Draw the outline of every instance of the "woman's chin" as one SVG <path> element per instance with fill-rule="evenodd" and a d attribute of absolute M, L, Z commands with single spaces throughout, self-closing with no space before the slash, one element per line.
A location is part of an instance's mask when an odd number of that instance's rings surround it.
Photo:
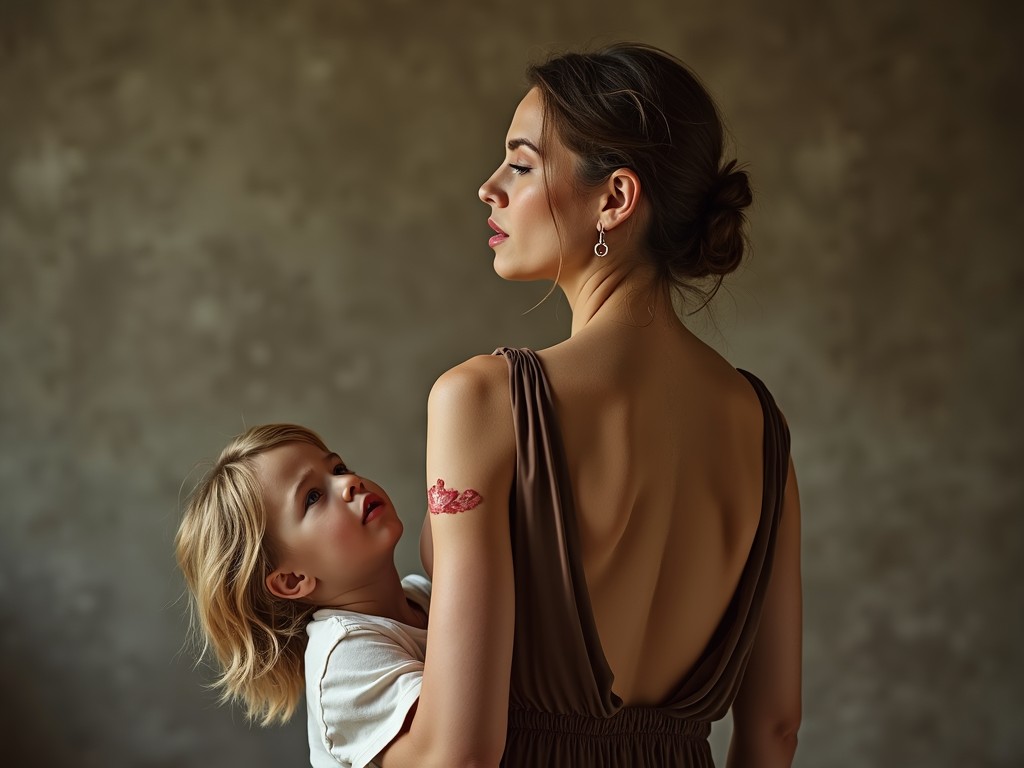
<path fill-rule="evenodd" d="M 515 271 L 501 268 L 496 260 L 493 266 L 494 266 L 494 270 L 497 275 L 504 280 L 511 281 L 517 280 L 519 279 Z"/>
<path fill-rule="evenodd" d="M 511 281 L 522 281 L 553 280 L 556 272 L 550 269 L 526 268 L 522 264 L 516 263 L 511 259 L 503 259 L 500 255 L 496 255 L 492 265 L 496 274 L 504 280 Z"/>

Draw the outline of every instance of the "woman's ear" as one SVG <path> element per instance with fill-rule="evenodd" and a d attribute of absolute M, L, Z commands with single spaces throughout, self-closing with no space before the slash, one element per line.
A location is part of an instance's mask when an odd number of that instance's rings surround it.
<path fill-rule="evenodd" d="M 305 598 L 316 588 L 316 578 L 306 575 L 277 569 L 267 576 L 265 582 L 269 591 L 277 597 L 293 600 Z"/>
<path fill-rule="evenodd" d="M 639 205 L 641 194 L 640 180 L 635 172 L 628 168 L 620 168 L 613 172 L 605 183 L 604 192 L 601 197 L 601 210 L 600 217 L 606 230 L 611 230 L 621 224 L 633 215 Z"/>

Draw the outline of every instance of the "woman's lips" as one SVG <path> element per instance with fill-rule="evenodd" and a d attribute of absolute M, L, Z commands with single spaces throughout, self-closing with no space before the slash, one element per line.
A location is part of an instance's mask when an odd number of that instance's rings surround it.
<path fill-rule="evenodd" d="M 508 234 L 503 231 L 490 217 L 488 220 L 488 225 L 497 233 L 489 239 L 488 244 L 492 248 L 508 239 Z"/>

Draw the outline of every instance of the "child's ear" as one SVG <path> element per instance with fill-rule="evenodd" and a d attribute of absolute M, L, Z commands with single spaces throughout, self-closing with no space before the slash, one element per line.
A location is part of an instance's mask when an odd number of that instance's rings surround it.
<path fill-rule="evenodd" d="M 267 576 L 265 583 L 269 591 L 276 596 L 285 599 L 302 599 L 309 595 L 317 585 L 315 577 L 277 569 Z"/>

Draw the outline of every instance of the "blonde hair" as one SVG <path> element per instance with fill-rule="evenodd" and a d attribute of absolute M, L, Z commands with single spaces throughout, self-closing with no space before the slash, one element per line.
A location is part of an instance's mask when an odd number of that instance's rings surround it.
<path fill-rule="evenodd" d="M 253 427 L 230 441 L 213 467 L 190 494 L 175 540 L 176 556 L 189 590 L 192 629 L 199 637 L 200 659 L 212 651 L 219 668 L 213 687 L 221 691 L 221 702 L 239 701 L 249 718 L 264 726 L 289 720 L 301 699 L 303 687 L 303 659 L 306 643 L 305 627 L 316 606 L 273 596 L 264 581 L 273 568 L 272 542 L 266 536 L 267 515 L 254 457 L 283 444 L 293 442 L 310 443 L 328 452 L 321 438 L 309 429 L 294 424 L 269 424 Z"/>

